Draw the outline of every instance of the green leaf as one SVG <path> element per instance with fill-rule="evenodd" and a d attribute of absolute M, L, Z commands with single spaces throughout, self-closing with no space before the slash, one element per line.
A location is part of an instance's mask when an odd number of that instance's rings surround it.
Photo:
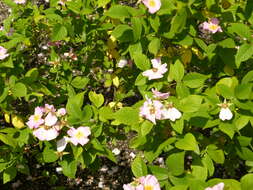
<path fill-rule="evenodd" d="M 235 133 L 236 128 L 234 124 L 231 124 L 222 122 L 219 126 L 219 128 L 222 132 L 226 134 L 232 139 Z"/>
<path fill-rule="evenodd" d="M 241 82 L 243 84 L 245 84 L 253 81 L 253 70 L 252 70 L 248 72 L 243 78 Z"/>
<path fill-rule="evenodd" d="M 198 95 L 189 95 L 188 97 L 184 98 L 180 101 L 180 109 L 184 112 L 195 112 L 199 110 L 203 99 L 204 98 Z"/>
<path fill-rule="evenodd" d="M 0 68 L 5 68 L 3 67 L 10 68 L 14 68 L 13 62 L 11 57 L 9 58 L 5 61 L 1 61 L 0 64 Z"/>
<path fill-rule="evenodd" d="M 90 91 L 88 95 L 91 102 L 98 108 L 102 106 L 104 102 L 104 96 L 101 94 L 96 94 L 96 92 L 94 92 Z"/>
<path fill-rule="evenodd" d="M 12 91 L 14 96 L 17 97 L 23 97 L 27 95 L 27 90 L 26 86 L 22 83 L 16 83 L 13 88 Z"/>
<path fill-rule="evenodd" d="M 134 40 L 135 41 L 139 40 L 141 38 L 142 30 L 142 24 L 140 18 L 134 17 L 132 17 L 131 20 L 133 30 Z"/>
<path fill-rule="evenodd" d="M 150 62 L 147 57 L 147 56 L 141 53 L 137 52 L 134 54 L 134 61 L 136 65 L 140 70 L 144 71 L 149 69 L 150 67 Z"/>
<path fill-rule="evenodd" d="M 54 25 L 52 36 L 52 41 L 57 41 L 66 39 L 64 38 L 67 37 L 68 33 L 66 27 L 61 24 L 58 24 Z"/>
<path fill-rule="evenodd" d="M 247 174 L 243 176 L 240 181 L 241 181 L 241 184 L 242 190 L 249 190 L 253 189 L 253 174 Z"/>
<path fill-rule="evenodd" d="M 137 156 L 132 163 L 131 166 L 132 171 L 135 177 L 139 177 L 147 175 L 147 167 L 145 163 L 141 157 L 139 156 Z"/>
<path fill-rule="evenodd" d="M 184 162 L 185 152 L 180 152 L 176 153 L 173 153 L 167 157 L 169 158 L 166 159 L 166 165 L 171 173 L 172 173 L 172 175 L 176 176 L 180 175 L 184 173 Z"/>
<path fill-rule="evenodd" d="M 183 132 L 184 126 L 184 120 L 183 119 L 179 119 L 179 120 L 174 121 L 176 122 L 171 123 L 172 128 L 177 132 L 180 134 L 184 133 Z"/>
<path fill-rule="evenodd" d="M 150 53 L 154 54 L 154 56 L 156 56 L 160 48 L 161 43 L 159 38 L 153 38 L 151 42 L 149 43 L 148 48 L 148 49 Z"/>
<path fill-rule="evenodd" d="M 3 176 L 3 184 L 4 184 L 10 181 L 15 178 L 17 173 L 17 169 L 13 166 L 10 167 L 5 170 L 4 169 Z"/>
<path fill-rule="evenodd" d="M 145 135 L 149 134 L 152 129 L 154 125 L 150 122 L 146 120 L 146 121 L 143 122 L 141 126 L 141 135 L 143 136 L 147 136 Z"/>
<path fill-rule="evenodd" d="M 208 175 L 208 171 L 206 167 L 201 166 L 197 165 L 191 165 L 192 175 L 197 179 L 202 180 L 200 181 L 204 181 L 206 180 Z"/>
<path fill-rule="evenodd" d="M 67 112 L 68 114 L 72 114 L 74 115 L 77 113 L 75 112 L 80 112 L 81 110 L 82 104 L 83 106 L 84 92 L 81 93 L 77 94 L 70 98 L 69 98 L 66 106 Z"/>
<path fill-rule="evenodd" d="M 168 190 L 187 190 L 188 189 L 188 185 L 177 185 L 175 186 L 174 186 Z"/>
<path fill-rule="evenodd" d="M 114 118 L 119 122 L 127 125 L 133 125 L 139 122 L 139 111 L 138 109 L 134 109 L 131 107 L 124 107 L 122 108 L 114 114 Z"/>
<path fill-rule="evenodd" d="M 118 5 L 114 5 L 116 6 L 112 6 L 108 11 L 104 13 L 104 15 L 109 16 L 109 17 L 118 19 L 125 18 L 130 16 L 128 10 L 126 6 Z"/>
<path fill-rule="evenodd" d="M 216 88 L 220 95 L 221 95 L 225 98 L 230 99 L 234 97 L 234 93 L 233 90 L 226 85 L 217 83 Z"/>
<path fill-rule="evenodd" d="M 76 14 L 80 14 L 80 12 L 82 5 L 82 1 L 81 0 L 77 0 L 75 1 L 66 1 L 67 9 L 71 10 L 72 11 Z"/>
<path fill-rule="evenodd" d="M 0 133 L 0 141 L 2 141 L 4 143 L 13 147 L 16 147 L 16 143 L 14 139 L 11 137 L 2 133 Z"/>
<path fill-rule="evenodd" d="M 249 99 L 251 95 L 252 89 L 252 84 L 241 84 L 235 87 L 235 94 L 237 98 L 242 100 Z"/>
<path fill-rule="evenodd" d="M 151 26 L 154 30 L 156 32 L 158 32 L 160 24 L 160 21 L 159 16 L 155 16 L 157 17 L 152 18 L 154 17 L 149 17 L 149 22 Z"/>
<path fill-rule="evenodd" d="M 211 159 L 215 162 L 219 164 L 223 164 L 225 159 L 224 154 L 225 153 L 221 150 L 219 150 L 211 148 L 208 147 L 207 152 Z"/>
<path fill-rule="evenodd" d="M 42 154 L 43 156 L 43 160 L 47 163 L 54 162 L 58 159 L 58 155 L 54 152 L 56 151 L 46 147 L 43 152 Z"/>
<path fill-rule="evenodd" d="M 111 108 L 107 107 L 103 107 L 99 109 L 99 119 L 104 122 L 105 122 L 110 119 L 113 119 L 113 112 Z"/>
<path fill-rule="evenodd" d="M 163 168 L 158 166 L 150 165 L 149 164 L 148 168 L 155 177 L 159 180 L 164 180 L 168 179 L 169 175 L 168 177 L 169 172 L 167 168 Z"/>
<path fill-rule="evenodd" d="M 170 137 L 172 138 L 168 138 L 167 140 L 160 144 L 156 150 L 145 151 L 144 154 L 146 159 L 150 162 L 152 162 L 155 158 L 159 156 L 165 148 L 171 146 L 169 145 L 173 143 L 177 140 L 176 139 L 175 137 Z"/>
<path fill-rule="evenodd" d="M 30 81 L 28 82 L 32 82 L 36 81 L 39 75 L 39 72 L 37 68 L 33 68 L 29 70 L 25 75 L 25 77 Z"/>
<path fill-rule="evenodd" d="M 195 151 L 198 155 L 199 153 L 199 149 L 198 144 L 193 134 L 189 133 L 187 133 L 184 137 L 183 139 L 179 139 L 175 144 L 176 147 L 182 150 L 191 151 Z"/>
<path fill-rule="evenodd" d="M 76 77 L 72 80 L 71 85 L 76 88 L 81 89 L 85 88 L 89 81 L 89 78 L 85 77 L 82 77 L 78 76 Z"/>
<path fill-rule="evenodd" d="M 132 28 L 130 26 L 121 24 L 119 26 L 118 24 L 112 32 L 111 35 L 118 39 L 119 38 L 125 33 L 123 32 L 129 31 L 127 30 L 131 30 L 132 32 Z"/>
<path fill-rule="evenodd" d="M 210 176 L 212 176 L 213 175 L 215 170 L 213 162 L 208 154 L 205 154 L 201 161 L 203 165 L 207 168 L 209 175 Z"/>
<path fill-rule="evenodd" d="M 184 67 L 182 63 L 178 60 L 177 60 L 174 65 L 170 64 L 170 68 L 169 75 L 168 77 L 173 80 L 173 78 L 176 82 L 180 83 L 179 82 L 182 80 L 184 76 Z"/>
<path fill-rule="evenodd" d="M 63 172 L 64 175 L 71 178 L 75 178 L 75 176 L 77 169 L 77 161 L 75 160 L 69 161 L 71 160 L 64 160 L 58 163 L 62 166 Z"/>
<path fill-rule="evenodd" d="M 186 8 L 183 8 L 179 9 L 175 16 L 172 18 L 170 32 L 169 32 L 172 38 L 175 34 L 182 32 L 182 31 L 184 28 L 186 23 L 187 17 L 187 13 Z"/>
<path fill-rule="evenodd" d="M 203 86 L 205 81 L 206 80 L 211 76 L 202 75 L 204 74 L 197 73 L 191 72 L 193 73 L 190 73 L 186 75 L 185 76 L 183 80 L 184 84 L 189 87 L 192 88 L 198 88 Z"/>
<path fill-rule="evenodd" d="M 252 44 L 248 44 L 246 43 L 242 45 L 241 45 L 235 57 L 236 64 L 237 68 L 239 68 L 241 63 L 242 62 L 243 62 L 251 58 L 252 58 L 253 52 L 253 46 Z"/>
<path fill-rule="evenodd" d="M 251 37 L 251 31 L 250 27 L 242 23 L 232 23 L 231 23 L 229 28 L 228 26 L 228 32 L 232 34 L 235 33 L 241 37 L 244 38 L 250 39 Z"/>
<path fill-rule="evenodd" d="M 252 140 L 252 137 L 240 136 L 238 136 L 237 139 L 240 144 L 240 146 L 244 146 L 245 147 L 250 145 Z"/>
<path fill-rule="evenodd" d="M 97 6 L 99 7 L 103 7 L 107 5 L 107 4 L 111 2 L 111 0 L 97 0 Z"/>

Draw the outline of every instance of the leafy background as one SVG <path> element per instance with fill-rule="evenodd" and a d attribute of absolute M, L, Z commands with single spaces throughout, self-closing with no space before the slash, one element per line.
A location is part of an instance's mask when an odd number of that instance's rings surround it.
<path fill-rule="evenodd" d="M 0 170 L 3 184 L 15 178 L 18 172 L 29 174 L 29 163 L 31 158 L 38 163 L 47 163 L 50 167 L 61 166 L 65 175 L 73 179 L 78 168 L 91 168 L 98 165 L 102 157 L 106 157 L 112 161 L 118 162 L 107 144 L 132 135 L 129 147 L 138 151 L 137 157 L 132 161 L 131 168 L 134 176 L 139 177 L 149 173 L 155 175 L 164 189 L 172 190 L 203 189 L 222 181 L 226 190 L 252 190 L 252 171 L 253 161 L 252 142 L 253 126 L 252 92 L 253 70 L 252 64 L 253 46 L 252 28 L 253 20 L 253 2 L 244 0 L 161 0 L 162 5 L 160 10 L 154 14 L 150 14 L 142 3 L 134 1 L 100 0 L 78 0 L 66 1 L 64 6 L 59 5 L 57 0 L 52 0 L 48 3 L 29 1 L 24 5 L 18 5 L 10 0 L 3 0 L 12 10 L 9 16 L 3 22 L 4 30 L 0 32 L 0 45 L 8 49 L 9 57 L 0 62 L 0 92 L 1 126 L 0 136 L 1 144 Z M 25 123 L 35 107 L 47 103 L 53 104 L 57 107 L 67 107 L 68 123 L 73 126 L 87 125 L 91 127 L 92 135 L 90 143 L 83 147 L 68 146 L 67 150 L 70 154 L 60 156 L 55 153 L 56 141 L 40 142 L 34 138 Z M 151 87 L 165 92 L 169 91 L 171 95 L 169 99 L 183 114 L 182 118 L 174 122 L 162 121 L 155 125 L 139 117 L 139 109 L 146 95 L 151 96 Z M 161 57 L 163 63 L 167 62 L 169 70 L 162 79 L 149 81 L 141 73 L 151 67 L 150 59 Z M 223 32 L 212 35 L 200 32 L 199 25 L 213 17 L 219 18 Z M 220 108 L 216 105 L 222 103 L 224 99 L 233 104 L 230 108 L 234 115 L 232 120 L 223 122 L 218 117 Z M 117 64 L 123 57 L 131 63 L 123 68 L 118 68 Z M 154 160 L 161 156 L 166 160 L 163 167 L 154 164 Z M 67 52 L 72 52 L 74 57 L 63 56 Z"/>

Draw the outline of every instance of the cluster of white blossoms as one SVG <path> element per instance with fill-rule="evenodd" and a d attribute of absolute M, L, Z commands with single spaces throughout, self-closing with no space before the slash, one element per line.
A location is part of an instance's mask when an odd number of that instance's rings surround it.
<path fill-rule="evenodd" d="M 63 136 L 63 138 L 57 141 L 57 150 L 58 152 L 62 152 L 66 147 L 69 142 L 76 146 L 79 144 L 83 146 L 89 142 L 88 136 L 92 133 L 89 127 L 79 126 L 81 127 L 76 128 L 68 126 L 66 119 L 66 115 L 67 113 L 65 108 L 61 108 L 57 110 L 55 109 L 53 105 L 45 104 L 45 106 L 43 107 L 36 107 L 33 115 L 30 116 L 28 122 L 26 122 L 27 126 L 31 129 L 33 130 L 33 135 L 42 141 L 50 141 L 57 138 L 62 130 L 63 127 L 68 127 L 67 134 L 69 136 Z"/>
<path fill-rule="evenodd" d="M 29 128 L 33 130 L 33 135 L 42 141 L 49 141 L 54 139 L 58 136 L 60 131 L 65 124 L 65 120 L 64 116 L 66 115 L 66 110 L 65 108 L 61 108 L 57 110 L 55 109 L 53 105 L 45 104 L 45 106 L 43 107 L 36 107 L 33 115 L 30 116 L 28 122 L 25 124 L 27 124 Z"/>
<path fill-rule="evenodd" d="M 154 89 L 152 89 L 154 100 L 147 97 L 146 96 L 146 100 L 143 105 L 140 109 L 140 116 L 145 118 L 149 120 L 153 123 L 156 124 L 156 120 L 164 120 L 168 119 L 174 122 L 175 120 L 179 119 L 182 115 L 180 111 L 175 108 L 171 102 L 170 103 L 162 101 L 166 99 L 169 97 L 169 93 L 162 93 Z"/>

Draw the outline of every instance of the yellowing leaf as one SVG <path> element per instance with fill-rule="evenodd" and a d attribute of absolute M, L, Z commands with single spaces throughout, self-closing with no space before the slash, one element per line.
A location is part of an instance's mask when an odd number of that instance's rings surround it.
<path fill-rule="evenodd" d="M 116 87 L 118 87 L 120 83 L 119 79 L 116 75 L 116 77 L 114 77 L 112 81 L 113 81 L 113 85 Z"/>
<path fill-rule="evenodd" d="M 200 52 L 198 48 L 194 48 L 193 46 L 192 51 L 200 60 L 203 60 L 205 58 L 201 52 Z"/>
<path fill-rule="evenodd" d="M 7 113 L 5 113 L 4 116 L 6 122 L 9 123 L 10 123 L 10 115 Z"/>
<path fill-rule="evenodd" d="M 20 129 L 25 127 L 24 123 L 22 119 L 21 117 L 20 119 L 20 117 L 16 115 L 12 115 L 12 125 L 16 128 Z"/>
<path fill-rule="evenodd" d="M 185 65 L 190 63 L 192 58 L 192 53 L 190 49 L 186 49 L 182 51 L 181 59 L 182 61 Z"/>

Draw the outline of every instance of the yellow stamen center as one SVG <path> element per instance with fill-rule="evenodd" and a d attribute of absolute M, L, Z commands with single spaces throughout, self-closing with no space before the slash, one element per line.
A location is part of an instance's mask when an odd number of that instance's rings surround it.
<path fill-rule="evenodd" d="M 218 26 L 219 25 L 211 24 L 210 26 L 210 30 L 217 30 Z"/>
<path fill-rule="evenodd" d="M 79 139 L 83 138 L 84 136 L 82 132 L 78 131 L 75 135 L 76 138 Z"/>
<path fill-rule="evenodd" d="M 153 107 L 151 107 L 149 111 L 150 111 L 150 114 L 155 114 L 155 108 Z"/>
<path fill-rule="evenodd" d="M 40 120 L 40 116 L 39 115 L 35 115 L 34 118 L 34 119 L 36 122 Z"/>
<path fill-rule="evenodd" d="M 159 70 L 156 68 L 152 68 L 153 73 L 154 72 L 157 72 Z"/>
<path fill-rule="evenodd" d="M 144 190 L 153 190 L 153 186 L 147 185 L 144 187 Z"/>
<path fill-rule="evenodd" d="M 155 7 L 156 6 L 156 2 L 154 0 L 150 0 L 149 3 L 150 8 L 151 7 Z"/>

